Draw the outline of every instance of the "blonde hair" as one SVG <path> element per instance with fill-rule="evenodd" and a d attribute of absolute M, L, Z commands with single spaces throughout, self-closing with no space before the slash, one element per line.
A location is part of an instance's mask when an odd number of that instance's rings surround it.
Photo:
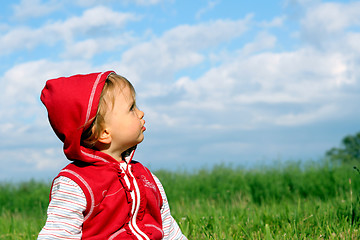
<path fill-rule="evenodd" d="M 82 145 L 88 148 L 93 148 L 100 137 L 101 133 L 105 127 L 105 116 L 109 109 L 113 109 L 115 101 L 116 95 L 126 87 L 129 87 L 133 97 L 135 100 L 135 90 L 133 86 L 125 77 L 112 73 L 108 77 L 105 82 L 99 101 L 97 112 L 94 118 L 93 118 L 88 121 L 93 123 L 82 133 L 81 142 Z"/>

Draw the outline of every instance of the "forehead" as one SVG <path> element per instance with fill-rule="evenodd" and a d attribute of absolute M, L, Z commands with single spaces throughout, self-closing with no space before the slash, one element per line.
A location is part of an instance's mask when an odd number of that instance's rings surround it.
<path fill-rule="evenodd" d="M 115 104 L 117 105 L 121 104 L 122 105 L 129 105 L 134 103 L 135 101 L 135 92 L 134 88 L 130 82 L 126 79 L 120 76 L 116 75 L 110 75 L 107 80 L 103 90 L 104 96 L 103 95 L 104 102 L 103 100 L 101 104 L 102 104 L 111 110 L 114 108 Z"/>
<path fill-rule="evenodd" d="M 131 103 L 135 102 L 135 93 L 133 90 L 133 88 L 127 84 L 122 84 L 122 86 L 118 88 L 117 89 L 115 92 L 115 97 L 114 95 L 115 100 L 125 101 L 128 104 L 133 104 Z"/>

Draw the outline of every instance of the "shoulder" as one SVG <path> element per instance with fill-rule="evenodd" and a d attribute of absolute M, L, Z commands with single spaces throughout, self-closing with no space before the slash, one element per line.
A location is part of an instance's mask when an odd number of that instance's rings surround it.
<path fill-rule="evenodd" d="M 67 177 L 61 176 L 59 176 L 54 180 L 53 185 L 51 191 L 51 200 L 54 204 L 59 205 L 65 204 L 67 205 L 70 203 L 77 205 L 82 208 L 86 208 L 87 203 L 85 195 L 83 191 L 79 185 L 71 179 Z"/>
<path fill-rule="evenodd" d="M 53 194 L 60 191 L 67 193 L 78 193 L 78 195 L 84 196 L 84 193 L 80 186 L 74 181 L 70 178 L 65 176 L 58 176 L 58 177 L 54 179 L 53 185 L 51 190 L 51 194 Z"/>
<path fill-rule="evenodd" d="M 151 171 L 145 166 L 141 163 L 137 161 L 132 160 L 130 164 L 131 165 L 133 169 L 139 169 L 146 172 L 147 174 L 152 175 L 153 175 Z"/>

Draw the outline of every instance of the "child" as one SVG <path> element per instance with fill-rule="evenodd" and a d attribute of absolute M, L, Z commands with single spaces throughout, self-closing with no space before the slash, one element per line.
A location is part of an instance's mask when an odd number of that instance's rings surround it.
<path fill-rule="evenodd" d="M 42 92 L 41 99 L 47 109 L 50 123 L 56 134 L 64 144 L 64 152 L 67 158 L 72 162 L 64 168 L 54 180 L 52 185 L 46 223 L 39 234 L 38 239 L 89 239 L 93 240 L 116 239 L 186 239 L 171 214 L 164 190 L 159 180 L 146 168 L 138 162 L 132 160 L 136 146 L 143 140 L 145 128 L 144 113 L 137 108 L 135 101 L 135 90 L 129 81 L 111 71 L 73 76 L 49 80 Z"/>

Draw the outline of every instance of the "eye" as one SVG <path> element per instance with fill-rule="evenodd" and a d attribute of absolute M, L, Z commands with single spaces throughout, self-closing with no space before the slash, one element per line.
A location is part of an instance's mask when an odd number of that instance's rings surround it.
<path fill-rule="evenodd" d="M 130 108 L 130 111 L 133 111 L 135 109 L 136 105 L 137 104 L 133 103 Z"/>

